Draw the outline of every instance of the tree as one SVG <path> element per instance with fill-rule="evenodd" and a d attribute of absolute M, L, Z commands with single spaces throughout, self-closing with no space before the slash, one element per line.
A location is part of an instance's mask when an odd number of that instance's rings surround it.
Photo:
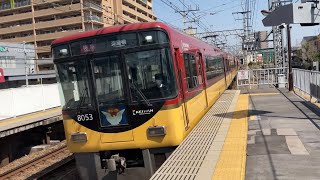
<path fill-rule="evenodd" d="M 312 49 L 311 42 L 309 41 L 305 41 L 307 42 L 303 42 L 302 45 L 302 59 L 305 61 L 310 61 L 308 62 L 312 61 L 314 54 L 313 47 Z"/>
<path fill-rule="evenodd" d="M 310 40 L 302 42 L 302 55 L 301 55 L 303 60 L 311 63 L 313 61 L 320 61 L 320 53 L 318 51 L 318 44 L 320 40 L 319 36 L 316 37 Z"/>

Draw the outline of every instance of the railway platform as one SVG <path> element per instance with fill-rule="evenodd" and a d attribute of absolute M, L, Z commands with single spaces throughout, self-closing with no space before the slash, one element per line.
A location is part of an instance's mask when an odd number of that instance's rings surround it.
<path fill-rule="evenodd" d="M 266 89 L 240 90 L 228 90 L 223 94 L 184 141 L 170 156 L 156 172 L 151 179 L 255 179 L 319 179 L 320 175 L 320 127 L 319 108 L 311 103 L 306 101 L 287 89 L 265 88 Z"/>
<path fill-rule="evenodd" d="M 248 126 L 247 158 L 246 163 L 246 180 L 267 179 L 305 179 L 312 180 L 319 179 L 320 175 L 320 117 L 320 109 L 315 105 L 301 98 L 294 93 L 290 92 L 286 89 L 268 89 L 244 90 L 241 93 L 249 95 L 250 101 L 250 106 Z"/>
<path fill-rule="evenodd" d="M 62 115 L 60 106 L 56 108 L 52 108 L 44 111 L 41 111 L 24 115 L 13 118 L 11 118 L 0 120 L 0 138 L 1 138 L 30 129 L 36 127 L 44 125 L 47 125 L 62 120 Z"/>

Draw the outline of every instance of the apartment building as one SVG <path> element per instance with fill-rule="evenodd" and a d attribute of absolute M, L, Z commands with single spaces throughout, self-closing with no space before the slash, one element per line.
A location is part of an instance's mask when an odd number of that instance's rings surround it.
<path fill-rule="evenodd" d="M 144 22 L 155 21 L 156 19 L 152 11 L 152 0 L 71 0 L 0 0 L 0 42 L 9 42 L 22 43 L 22 42 L 34 44 L 35 48 L 35 56 L 37 60 L 38 70 L 53 70 L 52 61 L 48 60 L 39 60 L 51 57 L 50 46 L 51 42 L 55 39 L 65 36 L 84 31 L 110 26 L 118 23 L 122 24 L 138 22 Z"/>

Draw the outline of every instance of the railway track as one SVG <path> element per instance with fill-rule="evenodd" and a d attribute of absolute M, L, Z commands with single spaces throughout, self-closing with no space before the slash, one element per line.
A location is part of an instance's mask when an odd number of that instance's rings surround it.
<path fill-rule="evenodd" d="M 76 163 L 74 159 L 70 161 L 64 161 L 64 163 L 63 163 L 56 168 L 51 168 L 51 171 L 42 172 L 42 174 L 37 174 L 36 173 L 35 178 L 31 177 L 29 178 L 31 179 L 46 180 L 78 180 L 79 178 L 76 167 Z"/>
<path fill-rule="evenodd" d="M 43 177 L 48 173 L 52 172 L 53 170 L 58 168 L 73 160 L 74 158 L 72 154 L 67 148 L 66 145 L 64 145 L 54 150 L 56 151 L 46 153 L 16 167 L 5 172 L 1 174 L 0 175 L 0 179 L 9 179 L 7 180 L 14 179 L 14 180 L 21 179 L 38 179 L 39 177 Z"/>

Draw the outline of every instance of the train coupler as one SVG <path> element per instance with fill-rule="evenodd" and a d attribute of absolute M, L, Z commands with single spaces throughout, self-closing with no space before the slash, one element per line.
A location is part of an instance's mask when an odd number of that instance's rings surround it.
<path fill-rule="evenodd" d="M 110 159 L 107 160 L 107 167 L 109 171 L 116 171 L 120 174 L 124 173 L 124 172 L 126 168 L 126 159 L 124 157 L 120 157 L 119 154 L 115 154 L 117 155 L 112 155 Z"/>

